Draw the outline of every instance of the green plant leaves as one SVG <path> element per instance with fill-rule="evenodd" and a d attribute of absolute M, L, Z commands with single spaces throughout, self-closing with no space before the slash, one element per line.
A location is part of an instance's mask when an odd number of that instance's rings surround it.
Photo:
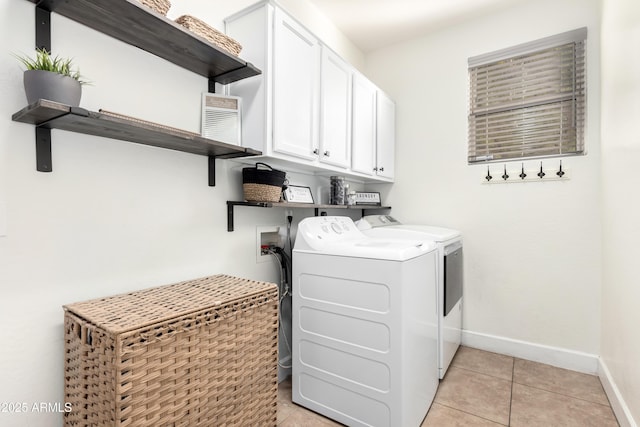
<path fill-rule="evenodd" d="M 49 71 L 73 78 L 83 84 L 87 84 L 88 82 L 81 80 L 79 69 L 73 70 L 72 59 L 66 58 L 61 58 L 58 56 L 52 57 L 46 49 L 38 49 L 36 51 L 36 55 L 35 59 L 25 56 L 14 55 L 25 67 L 28 70 L 38 70 Z"/>

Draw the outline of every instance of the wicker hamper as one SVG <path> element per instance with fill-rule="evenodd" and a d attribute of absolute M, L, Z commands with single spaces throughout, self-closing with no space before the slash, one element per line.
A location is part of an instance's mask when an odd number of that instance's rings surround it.
<path fill-rule="evenodd" d="M 276 426 L 277 382 L 277 332 L 278 292 L 275 284 L 218 275 L 106 298 L 71 304 L 64 306 L 65 352 L 65 402 L 71 404 L 71 411 L 64 414 L 65 425 L 70 426 L 265 426 Z"/>

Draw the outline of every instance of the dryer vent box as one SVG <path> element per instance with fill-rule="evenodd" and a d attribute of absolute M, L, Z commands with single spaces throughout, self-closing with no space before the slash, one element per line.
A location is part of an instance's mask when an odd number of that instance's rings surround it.
<path fill-rule="evenodd" d="M 241 145 L 241 98 L 233 96 L 228 96 L 211 93 L 203 93 L 202 100 L 202 116 L 201 133 L 203 137 L 230 144 Z"/>

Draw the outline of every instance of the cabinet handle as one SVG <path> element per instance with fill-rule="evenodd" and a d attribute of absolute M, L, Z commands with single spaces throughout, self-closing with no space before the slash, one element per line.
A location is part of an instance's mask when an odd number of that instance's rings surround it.
<path fill-rule="evenodd" d="M 319 148 L 318 150 L 317 148 L 313 150 L 313 154 L 318 155 L 319 153 Z"/>
<path fill-rule="evenodd" d="M 324 156 L 329 157 L 330 157 L 330 150 L 329 152 L 328 150 L 324 152 Z"/>
<path fill-rule="evenodd" d="M 384 170 L 384 167 L 380 167 L 379 170 L 381 172 L 385 171 Z"/>
<path fill-rule="evenodd" d="M 375 166 L 373 169 L 374 172 L 377 172 L 378 170 L 377 166 L 376 168 Z"/>

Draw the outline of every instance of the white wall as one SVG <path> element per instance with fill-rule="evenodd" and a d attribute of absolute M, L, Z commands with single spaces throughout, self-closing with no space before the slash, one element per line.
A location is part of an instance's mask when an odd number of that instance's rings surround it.
<path fill-rule="evenodd" d="M 602 333 L 601 356 L 603 366 L 618 389 L 619 395 L 627 405 L 627 414 L 635 419 L 636 425 L 640 425 L 640 333 L 638 328 L 640 324 L 638 273 L 637 264 L 640 253 L 637 246 L 640 239 L 640 201 L 637 195 L 640 187 L 640 176 L 635 172 L 636 162 L 640 157 L 640 134 L 638 124 L 640 116 L 640 17 L 640 4 L 635 0 L 605 0 L 603 4 L 602 53 L 602 160 L 604 271 L 602 299 Z"/>
<path fill-rule="evenodd" d="M 63 304 L 220 273 L 260 280 L 280 281 L 275 262 L 256 263 L 255 237 L 257 225 L 285 225 L 283 209 L 236 208 L 235 232 L 227 233 L 226 200 L 241 200 L 241 164 L 218 160 L 217 187 L 207 187 L 207 157 L 56 130 L 52 132 L 53 173 L 40 173 L 35 170 L 34 126 L 11 121 L 11 115 L 26 105 L 21 68 L 11 54 L 32 54 L 35 43 L 34 4 L 28 1 L 0 0 L 0 288 L 2 292 L 0 299 L 0 402 L 50 403 L 63 402 Z M 52 47 L 54 54 L 73 57 L 92 86 L 85 86 L 81 106 L 94 111 L 101 108 L 197 132 L 200 125 L 200 95 L 207 87 L 207 79 L 53 13 L 52 18 Z M 61 426 L 62 416 L 56 413 L 0 414 L 0 426 Z M 222 12 L 211 7 L 209 17 L 220 21 L 232 11 L 228 1 Z M 301 175 L 294 182 L 315 187 L 325 182 Z M 295 221 L 314 211 L 294 211 Z"/>
<path fill-rule="evenodd" d="M 595 372 L 600 346 L 601 241 L 599 107 L 599 0 L 541 0 L 533 2 L 516 2 L 510 7 L 482 16 L 469 17 L 467 21 L 414 40 L 385 48 L 368 55 L 366 69 L 371 79 L 389 93 L 397 105 L 396 184 L 381 190 L 389 193 L 386 202 L 393 206 L 393 215 L 407 223 L 431 223 L 462 230 L 465 241 L 465 296 L 463 319 L 467 337 L 473 336 L 486 343 L 525 343 L 575 353 L 593 362 L 576 368 Z M 587 156 L 563 158 L 563 167 L 572 169 L 571 179 L 565 182 L 483 185 L 487 165 L 468 165 L 466 160 L 468 97 L 467 58 L 584 26 L 588 26 L 588 128 L 586 138 Z M 557 170 L 558 159 L 543 160 L 545 168 Z M 504 164 L 490 165 L 497 180 Z M 537 167 L 540 162 L 526 162 L 525 166 Z M 517 169 L 521 162 L 512 162 L 509 166 Z"/>

